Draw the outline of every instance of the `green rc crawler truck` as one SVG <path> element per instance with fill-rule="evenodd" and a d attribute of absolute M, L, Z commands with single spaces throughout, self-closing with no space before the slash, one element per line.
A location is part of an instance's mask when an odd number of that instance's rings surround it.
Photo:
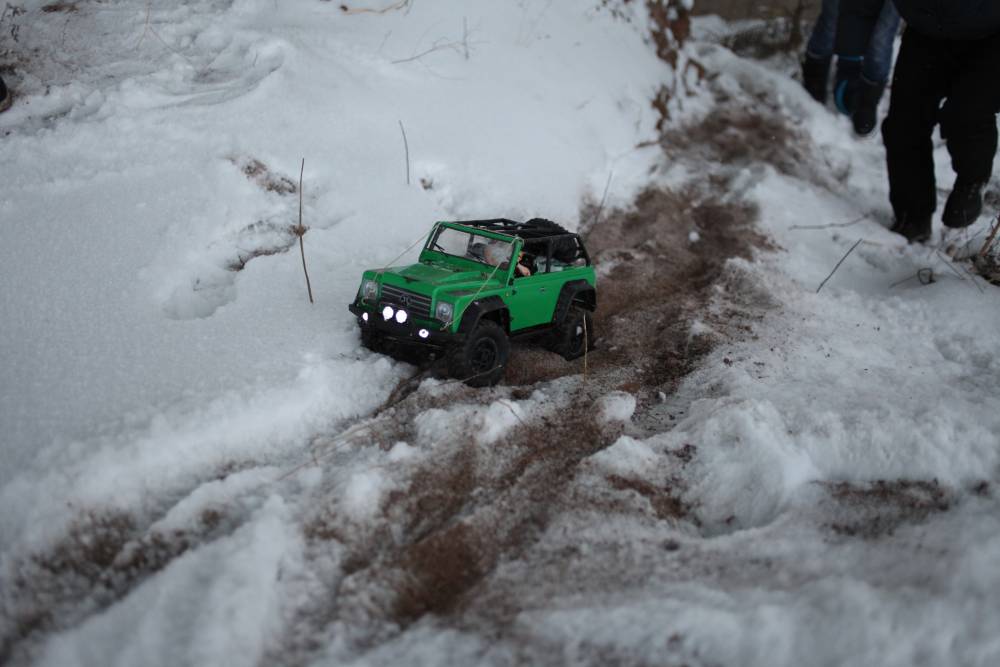
<path fill-rule="evenodd" d="M 395 356 L 420 351 L 433 358 L 447 358 L 449 374 L 473 386 L 491 386 L 502 378 L 510 353 L 510 338 L 535 337 L 569 361 L 583 355 L 594 339 L 592 314 L 596 306 L 596 281 L 594 268 L 579 236 L 543 218 L 520 222 L 503 219 L 435 223 L 415 265 L 364 271 L 358 295 L 349 308 L 357 318 L 364 347 Z"/>

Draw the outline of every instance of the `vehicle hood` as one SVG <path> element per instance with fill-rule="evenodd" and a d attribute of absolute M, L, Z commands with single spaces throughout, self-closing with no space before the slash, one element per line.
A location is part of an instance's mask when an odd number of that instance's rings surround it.
<path fill-rule="evenodd" d="M 490 271 L 471 270 L 443 265 L 421 264 L 407 266 L 388 269 L 383 275 L 383 282 L 414 291 L 428 294 L 455 289 L 470 288 L 479 288 L 490 276 Z M 500 283 L 495 275 L 491 283 Z"/>

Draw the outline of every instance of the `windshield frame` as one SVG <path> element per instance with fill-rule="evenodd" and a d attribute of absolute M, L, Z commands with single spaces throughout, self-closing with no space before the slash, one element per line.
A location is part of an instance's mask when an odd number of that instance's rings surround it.
<path fill-rule="evenodd" d="M 489 271 L 500 271 L 509 272 L 513 258 L 521 242 L 519 237 L 501 234 L 487 230 L 446 222 L 438 222 L 428 237 L 420 256 L 420 262 L 438 260 L 445 258 L 449 261 L 458 261 L 472 265 L 478 270 L 482 270 L 482 267 L 489 267 Z M 502 242 L 510 245 L 510 253 L 504 261 L 499 264 L 493 264 L 487 261 L 478 259 L 467 254 L 457 255 L 435 246 L 436 241 L 445 230 L 452 230 L 469 235 L 470 239 L 476 237 Z"/>

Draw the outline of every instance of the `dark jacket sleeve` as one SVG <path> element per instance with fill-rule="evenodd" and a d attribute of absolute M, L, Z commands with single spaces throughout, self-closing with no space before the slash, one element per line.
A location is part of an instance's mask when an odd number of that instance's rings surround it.
<path fill-rule="evenodd" d="M 909 28 L 932 38 L 954 40 L 968 40 L 984 38 L 1000 33 L 1000 0 L 895 0 L 896 7 Z"/>
<path fill-rule="evenodd" d="M 859 57 L 865 54 L 873 31 L 882 9 L 884 3 L 892 0 L 840 0 L 835 46 L 835 51 L 838 56 Z"/>

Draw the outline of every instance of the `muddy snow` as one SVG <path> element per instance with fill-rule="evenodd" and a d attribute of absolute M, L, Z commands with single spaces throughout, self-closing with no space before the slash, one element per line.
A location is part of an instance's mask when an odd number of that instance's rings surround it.
<path fill-rule="evenodd" d="M 0 68 L 18 97 L 0 118 L 0 323 L 0 662 L 15 665 L 378 665 L 382 664 L 993 665 L 1000 659 L 1000 505 L 999 292 L 944 250 L 977 247 L 990 229 L 986 216 L 960 237 L 913 247 L 890 233 L 881 146 L 852 138 L 848 121 L 818 107 L 794 82 L 794 56 L 745 59 L 726 49 L 741 27 L 701 18 L 673 65 L 658 58 L 647 7 L 634 2 L 529 2 L 276 3 L 269 1 L 58 3 L 22 0 L 3 11 Z M 471 389 L 439 372 L 365 352 L 347 308 L 363 268 L 413 260 L 412 245 L 436 219 L 550 217 L 582 233 L 599 275 L 593 351 L 571 363 L 532 344 L 516 344 L 506 376 L 494 389 Z M 301 194 L 315 306 L 308 303 L 295 235 Z M 936 147 L 942 199 L 952 178 L 941 145 Z"/>

